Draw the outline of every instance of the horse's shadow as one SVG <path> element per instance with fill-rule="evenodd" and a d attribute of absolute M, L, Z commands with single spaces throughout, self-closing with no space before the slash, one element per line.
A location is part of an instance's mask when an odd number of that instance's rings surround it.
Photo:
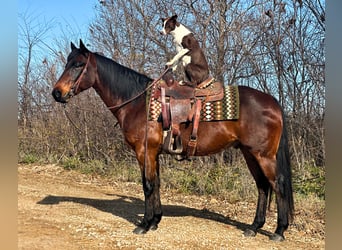
<path fill-rule="evenodd" d="M 98 199 L 75 197 L 49 195 L 37 202 L 37 204 L 44 205 L 56 205 L 62 202 L 71 202 L 94 207 L 95 208 L 104 212 L 110 213 L 114 215 L 122 218 L 135 225 L 139 224 L 142 218 L 139 214 L 144 214 L 144 201 L 138 198 L 113 194 L 107 194 L 107 195 L 119 197 L 118 198 L 109 200 L 107 199 Z M 221 223 L 236 227 L 238 229 L 244 231 L 249 227 L 249 225 L 211 211 L 204 209 L 201 210 L 184 206 L 174 205 L 163 205 L 163 217 L 179 217 L 192 216 L 198 218 L 215 221 Z M 272 233 L 259 228 L 258 233 L 271 237 Z"/>

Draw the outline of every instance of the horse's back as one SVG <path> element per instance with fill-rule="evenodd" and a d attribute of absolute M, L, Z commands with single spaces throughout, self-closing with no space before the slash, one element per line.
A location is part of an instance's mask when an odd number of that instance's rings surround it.
<path fill-rule="evenodd" d="M 240 104 L 243 105 L 256 105 L 259 107 L 264 107 L 264 108 L 268 107 L 276 110 L 281 113 L 281 108 L 277 100 L 271 95 L 253 88 L 246 86 L 238 86 L 240 99 Z"/>
<path fill-rule="evenodd" d="M 250 87 L 244 86 L 239 86 L 240 108 L 240 119 L 244 119 L 248 120 L 253 119 L 253 123 L 258 121 L 261 122 L 265 122 L 264 119 L 268 119 L 273 117 L 274 120 L 282 120 L 282 110 L 280 105 L 276 99 L 271 95 Z"/>

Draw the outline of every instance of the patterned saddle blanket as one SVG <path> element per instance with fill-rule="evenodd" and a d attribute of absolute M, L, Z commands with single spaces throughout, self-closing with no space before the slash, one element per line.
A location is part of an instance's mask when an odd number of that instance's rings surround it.
<path fill-rule="evenodd" d="M 238 86 L 229 85 L 223 87 L 223 97 L 218 100 L 209 100 L 212 98 L 203 98 L 202 105 L 200 115 L 200 121 L 206 121 L 204 122 L 213 121 L 235 120 L 239 119 L 239 107 L 240 103 L 239 98 L 239 93 Z M 161 90 L 162 80 L 156 84 L 148 91 L 147 98 L 147 108 L 149 108 L 149 121 L 159 121 L 161 115 L 162 109 L 162 105 L 159 94 L 155 94 Z M 196 96 L 190 102 L 191 108 L 193 104 L 194 106 Z M 177 103 L 177 100 L 174 100 L 174 103 Z M 209 85 L 205 87 L 211 87 Z M 181 100 L 178 101 L 181 102 Z"/>

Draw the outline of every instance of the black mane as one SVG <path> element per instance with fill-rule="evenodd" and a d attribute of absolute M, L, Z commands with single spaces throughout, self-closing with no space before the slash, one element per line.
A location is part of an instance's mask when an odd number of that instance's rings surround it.
<path fill-rule="evenodd" d="M 96 53 L 97 66 L 98 74 L 101 79 L 100 79 L 104 84 L 108 84 L 110 89 L 112 93 L 119 97 L 123 100 L 127 100 L 132 97 L 142 92 L 146 87 L 148 83 L 153 80 L 145 75 L 144 75 L 122 65 L 110 59 Z"/>

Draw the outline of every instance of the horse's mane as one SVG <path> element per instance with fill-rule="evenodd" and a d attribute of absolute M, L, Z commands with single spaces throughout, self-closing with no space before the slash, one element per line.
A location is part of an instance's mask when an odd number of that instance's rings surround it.
<path fill-rule="evenodd" d="M 117 96 L 125 100 L 126 100 L 140 93 L 144 90 L 148 83 L 152 81 L 152 79 L 143 74 L 137 72 L 114 61 L 99 54 L 95 53 L 97 62 L 97 67 L 100 79 L 104 84 L 108 84 L 111 91 Z"/>

